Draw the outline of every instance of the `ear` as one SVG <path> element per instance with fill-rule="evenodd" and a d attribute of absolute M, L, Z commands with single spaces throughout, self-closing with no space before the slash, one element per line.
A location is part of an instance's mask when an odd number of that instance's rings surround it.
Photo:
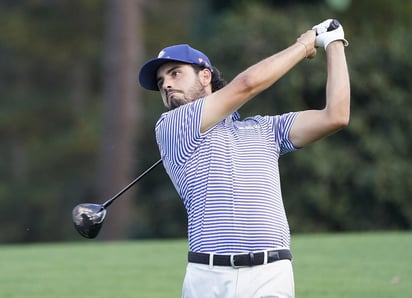
<path fill-rule="evenodd" d="M 212 78 L 212 74 L 210 70 L 206 68 L 199 72 L 199 78 L 201 83 L 204 87 L 208 86 L 211 82 Z"/>

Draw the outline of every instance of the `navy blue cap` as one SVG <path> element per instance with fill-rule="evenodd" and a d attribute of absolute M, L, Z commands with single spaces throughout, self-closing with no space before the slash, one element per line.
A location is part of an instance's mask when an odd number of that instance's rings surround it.
<path fill-rule="evenodd" d="M 157 58 L 152 59 L 146 62 L 141 68 L 139 72 L 139 81 L 142 87 L 146 89 L 151 90 L 158 91 L 159 89 L 157 85 L 157 71 L 160 66 L 168 62 L 174 61 L 179 62 L 198 65 L 212 70 L 212 66 L 208 57 L 203 53 L 193 48 L 186 44 L 182 44 L 178 45 L 167 47 L 160 51 Z"/>

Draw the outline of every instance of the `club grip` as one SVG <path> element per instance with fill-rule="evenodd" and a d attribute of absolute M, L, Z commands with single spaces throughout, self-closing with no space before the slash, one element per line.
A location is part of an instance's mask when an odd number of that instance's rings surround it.
<path fill-rule="evenodd" d="M 327 32 L 332 31 L 338 28 L 340 25 L 339 21 L 335 19 L 333 19 L 330 24 L 328 28 L 327 27 Z"/>

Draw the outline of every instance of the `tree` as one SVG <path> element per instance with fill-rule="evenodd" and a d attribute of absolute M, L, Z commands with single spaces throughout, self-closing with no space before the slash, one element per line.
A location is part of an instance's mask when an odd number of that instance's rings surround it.
<path fill-rule="evenodd" d="M 97 141 L 96 132 L 97 113 L 96 96 L 99 86 L 94 78 L 100 57 L 96 49 L 100 48 L 101 4 L 97 1 L 86 1 L 76 2 L 65 0 L 61 1 L 1 1 L 0 6 L 0 17 L 2 24 L 0 28 L 0 113 L 1 162 L 0 167 L 0 242 L 57 241 L 75 236 L 69 219 L 70 209 L 74 204 L 84 199 L 90 188 L 87 178 L 93 177 Z M 83 83 L 74 78 L 79 75 L 84 79 Z"/>
<path fill-rule="evenodd" d="M 137 63 L 141 50 L 138 45 L 141 38 L 139 4 L 137 0 L 127 0 L 123 1 L 107 0 L 107 22 L 104 55 L 104 88 L 103 92 L 104 102 L 102 141 L 100 151 L 100 168 L 98 185 L 100 198 L 108 198 L 129 182 L 133 167 L 134 143 L 139 131 L 138 126 L 140 109 L 137 91 L 136 75 Z M 125 200 L 120 204 L 114 204 L 110 211 L 111 215 L 108 217 L 102 237 L 106 239 L 123 238 L 128 234 L 128 229 L 131 219 L 132 201 Z M 130 196 L 132 192 L 128 192 L 125 196 Z"/>

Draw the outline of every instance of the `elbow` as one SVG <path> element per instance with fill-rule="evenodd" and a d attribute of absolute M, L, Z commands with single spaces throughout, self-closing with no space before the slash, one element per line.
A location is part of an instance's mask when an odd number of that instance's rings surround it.
<path fill-rule="evenodd" d="M 333 133 L 338 131 L 344 128 L 349 125 L 349 117 L 337 116 L 332 116 L 334 117 L 329 117 L 329 119 L 326 125 L 328 133 Z"/>
<path fill-rule="evenodd" d="M 349 112 L 348 115 L 342 116 L 337 119 L 336 119 L 334 124 L 336 127 L 336 129 L 342 129 L 348 126 L 349 125 L 349 121 L 350 117 L 349 116 Z"/>
<path fill-rule="evenodd" d="M 236 84 L 237 91 L 243 96 L 247 98 L 250 98 L 256 95 L 260 91 L 258 87 L 260 85 L 256 82 L 256 78 L 254 76 L 247 72 L 243 72 L 236 77 L 234 81 Z"/>
<path fill-rule="evenodd" d="M 349 107 L 342 110 L 341 109 L 339 113 L 336 113 L 332 115 L 329 117 L 330 121 L 331 128 L 334 130 L 337 130 L 342 129 L 348 126 L 350 121 L 350 114 Z"/>
<path fill-rule="evenodd" d="M 348 126 L 350 121 L 350 112 L 348 108 L 348 111 L 344 117 L 341 118 L 343 118 L 341 123 L 342 127 L 342 128 Z"/>
<path fill-rule="evenodd" d="M 341 129 L 349 125 L 350 119 L 350 93 L 348 92 L 342 92 L 339 100 L 335 100 L 334 103 L 336 104 L 331 104 L 327 105 L 326 109 L 328 114 L 329 114 L 329 121 L 332 127 L 332 128 L 337 129 L 335 130 Z M 342 94 L 347 94 L 345 95 Z"/>

